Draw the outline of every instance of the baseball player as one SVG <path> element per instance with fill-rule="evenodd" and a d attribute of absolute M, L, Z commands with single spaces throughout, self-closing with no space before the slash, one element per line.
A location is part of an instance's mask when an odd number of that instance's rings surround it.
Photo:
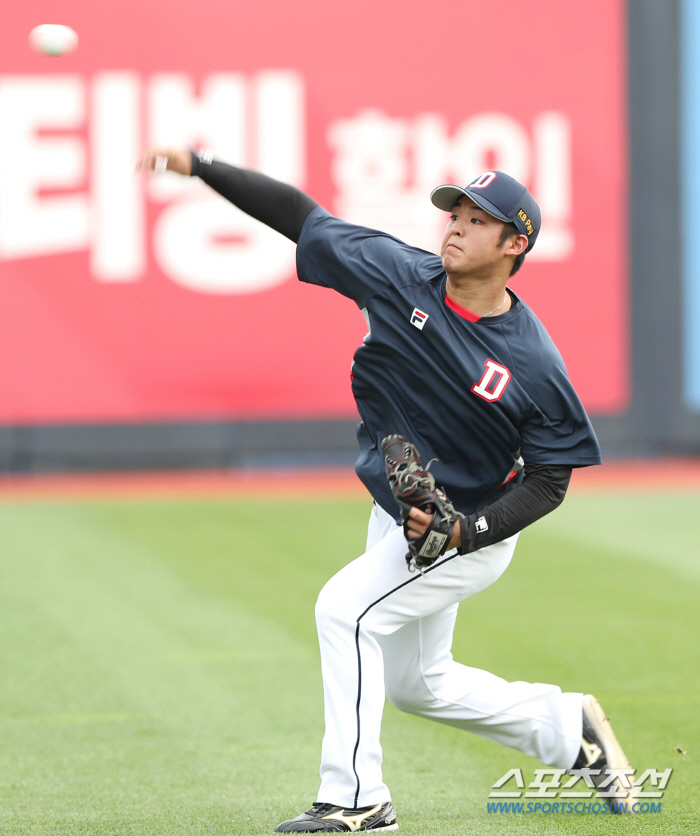
<path fill-rule="evenodd" d="M 354 356 L 352 386 L 360 415 L 357 472 L 374 499 L 365 553 L 342 569 L 321 591 L 316 607 L 324 689 L 325 721 L 318 796 L 309 810 L 275 828 L 280 832 L 328 832 L 398 829 L 396 816 L 381 768 L 380 730 L 385 696 L 400 709 L 469 731 L 536 757 L 549 766 L 573 771 L 609 791 L 616 805 L 630 792 L 614 771 L 630 767 L 598 702 L 590 695 L 563 692 L 556 685 L 510 681 L 454 661 L 450 651 L 458 603 L 492 584 L 508 568 L 521 530 L 562 503 L 573 468 L 600 464 L 599 444 L 556 348 L 530 307 L 506 285 L 538 240 L 540 209 L 525 187 L 501 171 L 485 172 L 467 186 L 441 185 L 432 192 L 432 203 L 448 215 L 440 256 L 415 248 L 387 234 L 342 222 L 301 191 L 255 172 L 230 166 L 202 152 L 150 149 L 139 164 L 149 170 L 165 159 L 168 169 L 203 180 L 239 208 L 297 243 L 298 274 L 301 281 L 332 288 L 355 302 L 364 314 L 370 330 Z"/>

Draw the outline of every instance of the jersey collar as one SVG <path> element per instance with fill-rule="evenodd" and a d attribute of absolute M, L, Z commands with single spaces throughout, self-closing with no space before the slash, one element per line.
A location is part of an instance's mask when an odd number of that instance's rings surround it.
<path fill-rule="evenodd" d="M 445 294 L 444 299 L 446 305 L 457 314 L 461 317 L 471 322 L 476 322 L 484 319 L 484 321 L 490 321 L 490 318 L 484 318 L 475 314 L 457 303 L 444 291 Z M 508 287 L 507 292 L 512 296 L 513 304 L 509 310 L 504 315 L 511 313 L 511 312 L 519 300 L 516 294 Z"/>
<path fill-rule="evenodd" d="M 475 322 L 482 318 L 467 309 L 457 303 L 445 293 L 445 303 L 447 306 L 461 317 L 471 322 Z"/>

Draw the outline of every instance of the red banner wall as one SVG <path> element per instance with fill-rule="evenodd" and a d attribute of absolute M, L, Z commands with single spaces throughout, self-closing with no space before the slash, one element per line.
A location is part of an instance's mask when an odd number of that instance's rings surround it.
<path fill-rule="evenodd" d="M 534 308 L 558 344 L 583 401 L 592 413 L 620 413 L 628 401 L 624 5 L 623 0 L 590 0 L 585 5 L 546 0 L 536 4 L 445 2 L 262 0 L 250 5 L 152 0 L 145 5 L 128 0 L 108 14 L 97 4 L 64 2 L 58 20 L 55 3 L 29 3 L 18 8 L 0 30 L 0 423 L 276 417 L 353 416 L 349 362 L 366 329 L 361 315 L 349 300 L 295 281 L 293 247 L 279 236 L 251 222 L 197 181 L 133 175 L 134 160 L 147 143 L 202 144 L 224 159 L 259 169 L 300 186 L 340 217 L 387 230 L 427 249 L 437 249 L 445 217 L 428 202 L 431 188 L 442 182 L 466 183 L 483 170 L 500 167 L 527 183 L 543 209 L 543 233 L 512 286 Z M 44 21 L 69 24 L 80 34 L 79 50 L 60 59 L 35 55 L 26 44 L 29 30 Z"/>

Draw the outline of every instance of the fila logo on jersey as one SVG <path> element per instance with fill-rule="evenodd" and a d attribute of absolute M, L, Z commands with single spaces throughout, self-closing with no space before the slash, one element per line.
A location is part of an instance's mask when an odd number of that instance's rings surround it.
<path fill-rule="evenodd" d="M 429 316 L 429 315 L 422 311 L 415 307 L 411 316 L 410 321 L 414 326 L 420 330 L 422 330 Z"/>
<path fill-rule="evenodd" d="M 471 391 L 486 401 L 493 402 L 499 400 L 505 391 L 511 378 L 511 373 L 506 367 L 489 359 L 488 358 L 484 364 L 486 370 L 479 382 L 473 385 Z"/>

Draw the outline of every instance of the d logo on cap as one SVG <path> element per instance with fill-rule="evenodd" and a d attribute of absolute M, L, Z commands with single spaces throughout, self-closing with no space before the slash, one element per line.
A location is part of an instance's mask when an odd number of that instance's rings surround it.
<path fill-rule="evenodd" d="M 478 177 L 477 179 L 470 184 L 468 188 L 472 189 L 473 188 L 483 189 L 488 187 L 493 181 L 497 176 L 496 172 L 486 172 Z"/>

